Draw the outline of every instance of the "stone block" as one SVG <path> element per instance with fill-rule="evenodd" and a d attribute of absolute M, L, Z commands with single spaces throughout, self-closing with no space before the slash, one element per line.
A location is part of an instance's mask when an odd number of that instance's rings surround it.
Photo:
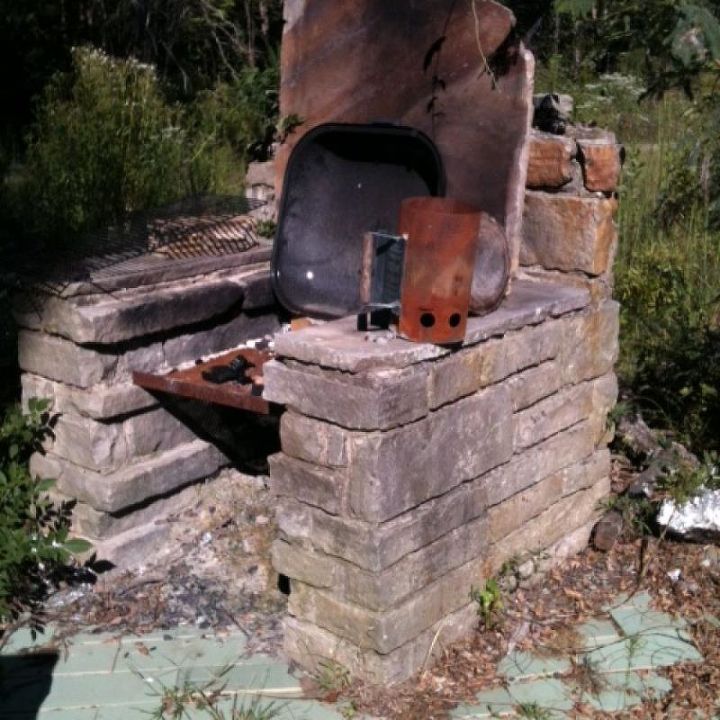
<path fill-rule="evenodd" d="M 309 549 L 303 549 L 281 539 L 273 541 L 271 552 L 273 567 L 278 573 L 305 584 L 318 588 L 332 588 L 336 585 L 343 569 L 342 565 L 337 561 L 320 552 Z"/>
<path fill-rule="evenodd" d="M 409 679 L 421 668 L 430 666 L 437 660 L 448 645 L 470 634 L 477 624 L 477 615 L 474 603 L 468 603 L 457 611 L 447 616 L 414 639 L 391 653 L 382 655 L 373 651 L 362 650 L 346 640 L 324 629 L 293 617 L 286 617 L 284 621 L 285 650 L 288 656 L 306 670 L 314 672 L 322 661 L 333 661 L 348 669 L 352 677 L 361 679 L 372 684 L 393 684 Z"/>
<path fill-rule="evenodd" d="M 290 358 L 304 364 L 336 369 L 347 373 L 358 374 L 380 368 L 406 369 L 413 365 L 450 355 L 449 349 L 425 343 L 413 343 L 399 337 L 388 338 L 384 331 L 363 333 L 357 333 L 355 317 L 348 317 L 294 332 L 279 335 L 275 342 L 276 355 L 280 358 Z M 585 308 L 590 300 L 589 292 L 583 288 L 573 286 L 561 278 L 548 282 L 519 278 L 512 283 L 511 290 L 498 309 L 481 317 L 469 317 L 464 344 L 470 346 L 497 337 L 501 337 L 510 332 Z M 381 337 L 383 342 L 373 342 L 376 337 Z"/>
<path fill-rule="evenodd" d="M 490 547 L 487 554 L 483 571 L 488 577 L 496 574 L 504 562 L 514 556 L 537 552 L 556 544 L 579 528 L 587 528 L 587 533 L 602 513 L 598 503 L 610 493 L 610 478 L 604 478 L 589 488 L 573 494 L 564 498 Z"/>
<path fill-rule="evenodd" d="M 62 338 L 38 332 L 25 330 L 19 333 L 19 365 L 22 370 L 71 385 L 86 388 L 111 378 L 117 365 L 117 356 L 99 353 L 92 350 L 80 347 Z"/>
<path fill-rule="evenodd" d="M 143 525 L 133 527 L 124 532 L 109 538 L 96 540 L 93 544 L 93 551 L 99 560 L 111 562 L 114 566 L 113 573 L 128 570 L 136 570 L 148 565 L 156 564 L 169 554 L 171 549 L 169 542 L 172 532 L 172 524 L 164 522 L 150 522 Z"/>
<path fill-rule="evenodd" d="M 352 460 L 349 470 L 349 509 L 355 516 L 372 521 L 387 520 L 495 467 L 507 461 L 512 453 L 511 404 L 507 388 L 498 385 L 436 411 L 426 419 L 389 432 L 354 436 L 350 448 Z"/>
<path fill-rule="evenodd" d="M 347 474 L 344 470 L 324 468 L 280 453 L 269 457 L 270 477 L 270 488 L 275 495 L 297 499 L 306 504 L 320 508 L 331 514 L 339 514 L 342 510 Z"/>
<path fill-rule="evenodd" d="M 527 191 L 526 195 L 520 261 L 522 265 L 538 265 L 546 268 L 567 271 L 581 271 L 590 275 L 601 275 L 609 270 L 617 238 L 617 230 L 614 220 L 617 204 L 615 198 L 579 197 L 569 195 Z"/>
<path fill-rule="evenodd" d="M 547 320 L 545 322 L 508 334 L 503 340 L 505 351 L 503 361 L 503 378 L 520 371 L 556 357 L 561 351 L 563 340 L 563 326 L 559 321 Z"/>
<path fill-rule="evenodd" d="M 520 411 L 557 392 L 563 382 L 561 370 L 558 361 L 550 360 L 511 377 L 508 382 L 514 412 Z"/>
<path fill-rule="evenodd" d="M 584 421 L 514 457 L 511 461 L 487 474 L 474 483 L 467 502 L 473 506 L 476 514 L 482 509 L 495 505 L 512 496 L 557 471 L 581 461 L 592 454 L 594 450 L 593 427 L 589 421 Z"/>
<path fill-rule="evenodd" d="M 618 396 L 618 381 L 615 373 L 610 373 L 599 378 L 593 382 L 593 410 L 591 416 L 591 420 L 595 428 L 595 440 L 598 445 L 607 444 L 612 441 L 614 433 L 608 422 L 608 415 L 615 406 Z"/>
<path fill-rule="evenodd" d="M 100 422 L 80 415 L 64 414 L 59 417 L 54 428 L 54 439 L 49 445 L 53 453 L 82 467 L 97 471 L 118 469 L 135 458 L 170 449 L 195 439 L 195 435 L 188 427 L 162 408 L 136 415 L 118 423 Z"/>
<path fill-rule="evenodd" d="M 289 577 L 318 588 L 332 588 L 335 596 L 365 608 L 378 611 L 389 610 L 416 594 L 423 591 L 425 587 L 455 568 L 479 556 L 488 543 L 488 531 L 486 517 L 480 517 L 447 533 L 437 540 L 405 556 L 399 561 L 381 572 L 372 572 L 359 568 L 355 565 L 317 551 L 311 547 L 303 548 L 279 540 L 275 569 Z M 427 521 L 431 523 L 433 518 L 427 517 Z"/>
<path fill-rule="evenodd" d="M 429 364 L 429 400 L 431 408 L 437 408 L 474 393 L 484 387 L 497 381 L 504 375 L 504 349 L 503 340 L 491 340 L 463 350 Z"/>
<path fill-rule="evenodd" d="M 316 420 L 288 410 L 282 415 L 280 428 L 281 444 L 284 454 L 318 465 L 333 467 L 339 467 L 346 466 L 348 462 L 347 447 L 349 433 L 338 426 Z"/>
<path fill-rule="evenodd" d="M 300 366 L 290 367 L 277 361 L 271 361 L 265 365 L 263 371 L 265 383 L 264 398 L 273 402 L 287 405 L 300 413 L 332 422 L 347 428 L 364 429 L 387 429 L 413 421 L 426 415 L 428 411 L 427 382 L 427 371 L 420 367 L 403 370 L 386 369 L 355 375 Z"/>
<path fill-rule="evenodd" d="M 73 532 L 94 541 L 107 539 L 130 530 L 135 527 L 162 520 L 191 506 L 198 496 L 198 490 L 196 485 L 192 485 L 168 496 L 156 499 L 149 503 L 143 504 L 132 509 L 128 512 L 114 514 L 96 510 L 86 503 L 78 502 L 73 510 Z"/>
<path fill-rule="evenodd" d="M 52 381 L 30 373 L 23 373 L 21 377 L 23 402 L 33 397 L 51 399 L 53 403 L 52 408 L 54 412 L 75 414 L 99 420 L 107 420 L 157 406 L 158 402 L 155 397 L 143 389 L 126 382 L 115 385 L 105 383 L 92 386 L 86 389 Z"/>
<path fill-rule="evenodd" d="M 572 167 L 572 160 L 576 153 L 576 144 L 570 137 L 554 135 L 534 130 L 531 134 L 530 139 L 527 184 L 528 188 L 558 188 L 568 183 L 573 178 Z"/>
<path fill-rule="evenodd" d="M 614 192 L 618 187 L 622 165 L 623 147 L 614 142 L 614 138 L 606 139 L 578 139 L 577 143 L 583 172 L 584 183 L 587 190 L 607 193 Z"/>
<path fill-rule="evenodd" d="M 214 446 L 199 440 L 194 441 L 152 457 L 133 462 L 118 470 L 104 474 L 85 469 L 54 455 L 34 455 L 31 462 L 31 470 L 37 475 L 56 479 L 58 491 L 88 504 L 94 509 L 116 514 L 151 498 L 166 495 L 175 490 L 211 475 L 228 461 Z"/>
<path fill-rule="evenodd" d="M 430 374 L 429 390 L 431 407 L 436 408 L 471 394 L 487 386 L 495 383 L 523 369 L 554 357 L 559 353 L 562 341 L 562 327 L 557 321 L 547 320 L 537 325 L 528 327 L 509 333 L 501 339 L 487 341 L 460 351 L 450 356 L 441 358 L 429 364 Z"/>
<path fill-rule="evenodd" d="M 519 452 L 544 440 L 589 417 L 593 410 L 594 388 L 593 383 L 583 383 L 563 390 L 540 401 L 534 405 L 513 415 L 514 440 L 513 444 L 515 452 Z"/>
<path fill-rule="evenodd" d="M 301 620 L 308 621 L 354 643 L 360 648 L 387 654 L 413 640 L 445 617 L 467 606 L 471 585 L 481 585 L 485 578 L 483 574 L 484 558 L 479 558 L 456 568 L 425 588 L 400 606 L 385 612 L 376 612 L 340 600 L 325 590 L 317 589 L 299 582 L 292 582 L 288 606 L 289 613 Z"/>
<path fill-rule="evenodd" d="M 230 320 L 205 329 L 198 329 L 189 333 L 169 338 L 162 343 L 162 367 L 168 369 L 193 362 L 200 358 L 236 348 L 248 339 L 258 338 L 276 332 L 279 328 L 279 320 L 274 313 L 248 315 L 243 312 Z M 127 366 L 128 371 L 137 370 L 133 363 L 138 361 L 130 356 L 127 363 L 121 362 L 121 368 Z"/>
<path fill-rule="evenodd" d="M 618 358 L 619 316 L 619 303 L 610 301 L 603 304 L 597 309 L 564 321 L 564 345 L 561 360 L 564 378 L 567 383 L 575 383 L 596 378 L 611 372 Z"/>
<path fill-rule="evenodd" d="M 496 542 L 521 527 L 562 498 L 590 487 L 609 476 L 609 453 L 605 451 L 596 453 L 588 459 L 554 473 L 491 508 L 488 512 L 489 535 L 491 542 Z"/>
<path fill-rule="evenodd" d="M 180 281 L 154 289 L 146 288 L 118 291 L 113 293 L 65 299 L 51 295 L 36 297 L 26 303 L 17 305 L 15 314 L 19 326 L 64 337 L 78 344 L 114 344 L 195 324 L 223 314 L 240 305 L 244 294 L 244 288 L 237 278 L 211 277 Z"/>

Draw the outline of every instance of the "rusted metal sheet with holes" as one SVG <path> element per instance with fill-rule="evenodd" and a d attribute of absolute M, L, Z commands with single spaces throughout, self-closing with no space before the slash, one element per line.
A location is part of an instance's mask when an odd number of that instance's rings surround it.
<path fill-rule="evenodd" d="M 249 411 L 258 414 L 270 414 L 274 406 L 262 398 L 262 366 L 273 357 L 271 352 L 252 349 L 239 349 L 216 357 L 206 362 L 200 362 L 192 367 L 163 374 L 140 372 L 133 372 L 133 383 L 150 391 L 165 393 Z M 248 382 L 243 383 L 232 381 L 214 383 L 204 378 L 203 374 L 215 368 L 223 368 L 239 358 L 243 358 L 249 366 L 245 373 Z"/>
<path fill-rule="evenodd" d="M 401 335 L 413 341 L 446 344 L 461 342 L 465 336 L 480 222 L 480 212 L 470 205 L 453 199 L 420 197 L 407 199 L 402 202 L 400 214 L 400 232 L 406 239 L 405 260 L 403 273 L 399 329 Z"/>

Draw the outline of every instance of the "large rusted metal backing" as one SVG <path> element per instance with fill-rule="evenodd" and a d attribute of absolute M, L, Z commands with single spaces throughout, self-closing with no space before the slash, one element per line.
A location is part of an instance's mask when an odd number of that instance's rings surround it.
<path fill-rule="evenodd" d="M 450 198 L 411 198 L 402 203 L 400 217 L 400 232 L 406 239 L 405 258 L 402 285 L 399 330 L 401 335 L 413 341 L 446 344 L 462 342 L 465 335 L 481 215 L 477 208 Z"/>

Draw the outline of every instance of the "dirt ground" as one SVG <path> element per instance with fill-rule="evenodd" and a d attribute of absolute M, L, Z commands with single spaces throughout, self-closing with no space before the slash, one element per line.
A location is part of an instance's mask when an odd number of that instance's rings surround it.
<path fill-rule="evenodd" d="M 363 713 L 391 720 L 432 720 L 448 717 L 448 712 L 460 702 L 473 702 L 475 693 L 503 683 L 497 672 L 498 662 L 512 649 L 559 655 L 570 655 L 577 640 L 572 627 L 602 614 L 601 608 L 614 602 L 622 593 L 650 592 L 654 608 L 686 619 L 695 642 L 705 659 L 703 663 L 687 663 L 658 671 L 672 681 L 673 691 L 659 701 L 645 703 L 619 714 L 610 715 L 579 706 L 570 715 L 579 718 L 711 718 L 718 711 L 720 684 L 720 548 L 651 537 L 623 539 L 608 553 L 589 549 L 555 567 L 546 576 L 529 578 L 513 589 L 503 582 L 502 607 L 489 631 L 479 620 L 477 632 L 465 641 L 446 648 L 436 665 L 400 686 L 385 689 L 356 684 L 317 693 L 326 701 L 340 701 L 360 718 Z M 235 627 L 247 634 L 249 651 L 276 655 L 282 651 L 282 621 L 286 599 L 269 562 L 269 547 L 275 534 L 271 501 L 264 479 L 228 473 L 202 492 L 193 508 L 172 519 L 178 549 L 159 566 L 101 579 L 95 584 L 66 589 L 53 599 L 47 619 L 60 624 L 67 635 L 90 626 L 123 634 L 189 625 L 216 630 Z M 679 568 L 679 579 L 667 574 Z"/>

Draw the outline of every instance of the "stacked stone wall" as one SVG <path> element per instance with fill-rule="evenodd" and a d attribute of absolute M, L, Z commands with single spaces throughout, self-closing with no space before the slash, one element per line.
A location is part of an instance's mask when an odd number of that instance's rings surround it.
<path fill-rule="evenodd" d="M 77 500 L 73 520 L 73 531 L 93 541 L 98 556 L 124 566 L 146 561 L 160 547 L 169 527 L 157 520 L 192 503 L 195 483 L 213 475 L 229 461 L 218 448 L 198 435 L 160 396 L 151 394 L 132 383 L 132 371 L 166 372 L 242 344 L 245 340 L 276 331 L 278 323 L 266 262 L 223 268 L 217 260 L 213 271 L 178 278 L 173 262 L 150 284 L 125 288 L 118 282 L 106 290 L 86 282 L 49 295 L 39 291 L 17 297 L 14 314 L 20 327 L 19 350 L 23 401 L 36 397 L 51 399 L 55 418 L 54 437 L 47 444 L 46 453 L 34 456 L 31 470 L 43 477 L 55 478 L 58 496 Z"/>
<path fill-rule="evenodd" d="M 277 359 L 265 367 L 266 397 L 289 408 L 281 423 L 282 452 L 270 459 L 271 487 L 278 497 L 279 537 L 272 548 L 275 568 L 290 579 L 289 614 L 286 623 L 286 648 L 293 659 L 308 669 L 329 658 L 369 681 L 386 683 L 404 680 L 426 664 L 443 645 L 469 632 L 478 620 L 470 589 L 480 587 L 511 559 L 534 556 L 541 567 L 585 547 L 599 512 L 599 503 L 611 491 L 608 416 L 617 396 L 618 304 L 612 300 L 612 265 L 617 241 L 616 194 L 622 150 L 609 133 L 573 129 L 568 137 L 532 132 L 520 267 L 501 309 L 483 318 L 471 318 L 462 349 L 414 345 L 379 332 L 357 333 L 349 319 L 277 339 Z"/>

